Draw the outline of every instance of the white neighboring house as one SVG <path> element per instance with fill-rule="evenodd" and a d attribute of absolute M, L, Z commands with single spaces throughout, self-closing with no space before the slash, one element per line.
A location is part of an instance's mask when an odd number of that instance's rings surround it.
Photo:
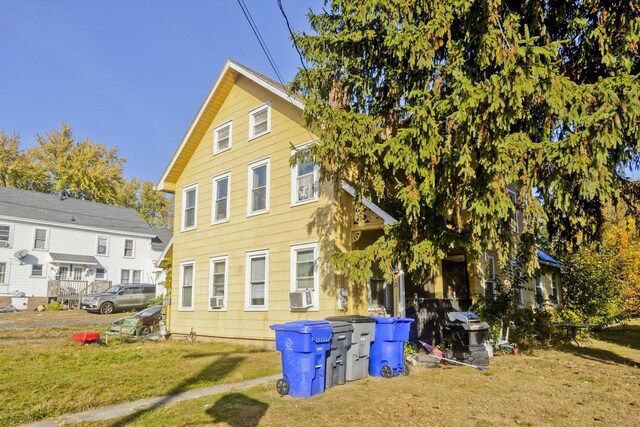
<path fill-rule="evenodd" d="M 67 280 L 79 282 L 109 281 L 113 284 L 128 283 L 154 283 L 158 285 L 157 294 L 163 294 L 164 270 L 156 264 L 171 237 L 171 230 L 149 227 L 134 209 L 57 196 L 48 194 L 0 186 L 0 307 L 12 302 L 18 309 L 31 308 L 48 302 L 48 284 L 50 280 Z"/>

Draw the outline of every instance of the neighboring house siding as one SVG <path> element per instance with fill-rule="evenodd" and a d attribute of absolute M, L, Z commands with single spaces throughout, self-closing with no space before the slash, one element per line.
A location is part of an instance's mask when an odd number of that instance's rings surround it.
<path fill-rule="evenodd" d="M 161 252 L 151 250 L 151 236 L 137 236 L 129 234 L 122 234 L 106 230 L 84 230 L 61 226 L 0 218 L 1 223 L 11 224 L 13 236 L 11 248 L 0 248 L 0 262 L 5 262 L 11 265 L 10 273 L 4 285 L 0 285 L 0 293 L 24 292 L 28 296 L 46 296 L 48 280 L 56 278 L 56 267 L 48 253 L 57 253 L 94 256 L 100 265 L 83 268 L 81 280 L 94 281 L 96 268 L 106 268 L 106 279 L 118 284 L 123 269 L 141 271 L 141 281 L 152 283 L 156 281 L 153 264 Z M 46 250 L 34 249 L 34 240 L 35 230 L 47 228 Z M 98 254 L 98 235 L 108 237 L 107 255 Z M 125 240 L 134 240 L 134 257 L 124 257 Z M 32 265 L 43 265 L 42 277 L 32 277 Z M 28 254 L 21 263 L 13 254 L 20 249 L 26 249 Z"/>
<path fill-rule="evenodd" d="M 325 207 L 331 212 L 331 200 L 328 195 L 329 188 L 322 188 L 319 201 L 291 207 L 291 144 L 297 146 L 312 141 L 312 136 L 298 124 L 301 112 L 295 107 L 241 76 L 225 99 L 176 183 L 175 206 L 182 206 L 182 188 L 198 183 L 197 229 L 182 232 L 177 229 L 174 236 L 174 267 L 187 260 L 194 260 L 196 265 L 194 296 L 195 313 L 181 310 L 176 300 L 171 309 L 171 332 L 176 333 L 189 333 L 192 327 L 199 335 L 218 337 L 274 340 L 269 324 L 291 320 L 317 318 L 335 314 L 336 298 L 322 291 L 319 296 L 319 310 L 312 308 L 305 312 L 291 312 L 288 298 L 291 287 L 291 245 L 318 242 L 318 235 L 311 223 L 317 209 Z M 268 292 L 266 304 L 269 310 L 245 311 L 246 269 L 247 252 L 268 250 Z M 264 159 L 270 159 L 269 212 L 247 216 L 248 165 Z M 228 257 L 227 307 L 225 311 L 209 310 L 210 257 Z M 213 177 L 230 172 L 229 207 L 229 221 L 211 224 L 213 201 Z M 271 110 L 270 132 L 249 140 L 249 111 L 270 102 Z M 213 155 L 214 129 L 229 121 L 233 121 L 232 148 Z M 332 287 L 333 275 L 327 272 L 328 252 L 319 253 L 321 287 Z M 174 296 L 178 289 L 180 278 L 178 269 L 174 268 Z M 176 208 L 176 224 L 182 224 L 182 211 Z M 322 227 L 329 231 L 332 225 L 323 223 Z"/>

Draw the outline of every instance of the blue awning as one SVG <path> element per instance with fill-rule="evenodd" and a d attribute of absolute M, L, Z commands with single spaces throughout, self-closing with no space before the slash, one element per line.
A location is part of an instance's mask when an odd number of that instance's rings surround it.
<path fill-rule="evenodd" d="M 560 267 L 564 265 L 563 264 L 541 250 L 537 249 L 537 254 L 540 264 L 548 265 L 556 267 Z"/>

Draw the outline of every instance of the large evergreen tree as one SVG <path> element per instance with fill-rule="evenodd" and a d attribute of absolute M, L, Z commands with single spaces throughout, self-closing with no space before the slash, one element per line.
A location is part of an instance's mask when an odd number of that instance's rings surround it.
<path fill-rule="evenodd" d="M 320 137 L 311 154 L 325 172 L 325 178 L 350 180 L 359 196 L 373 199 L 399 221 L 371 249 L 337 257 L 344 268 L 378 260 L 390 270 L 395 261 L 403 260 L 410 271 L 424 271 L 436 267 L 448 249 L 460 245 L 475 259 L 494 244 L 503 262 L 514 254 L 510 217 L 516 208 L 510 200 L 506 185 L 520 189 L 517 204 L 526 221 L 520 238 L 525 252 L 533 263 L 538 226 L 544 225 L 558 245 L 576 245 L 599 234 L 605 203 L 623 199 L 628 166 L 637 167 L 640 107 L 639 1 L 571 0 L 545 1 L 447 0 L 328 0 L 320 13 L 308 15 L 314 34 L 297 34 L 296 41 L 308 66 L 295 77 L 293 88 L 302 94 L 305 102 L 304 121 Z"/>

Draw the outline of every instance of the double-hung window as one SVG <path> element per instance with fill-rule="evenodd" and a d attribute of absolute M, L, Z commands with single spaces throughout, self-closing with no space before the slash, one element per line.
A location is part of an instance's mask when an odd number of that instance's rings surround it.
<path fill-rule="evenodd" d="M 46 249 L 47 237 L 47 230 L 45 229 L 41 229 L 37 228 L 35 229 L 34 242 L 34 249 L 37 250 L 44 250 Z"/>
<path fill-rule="evenodd" d="M 106 269 L 104 268 L 96 268 L 95 278 L 98 280 L 104 280 L 106 277 Z"/>
<path fill-rule="evenodd" d="M 182 230 L 184 231 L 188 230 L 195 229 L 197 224 L 196 212 L 197 208 L 197 185 L 193 185 L 183 189 L 182 211 L 183 215 L 182 224 Z"/>
<path fill-rule="evenodd" d="M 213 216 L 212 221 L 214 223 L 224 222 L 229 220 L 229 212 L 230 208 L 229 203 L 230 181 L 231 177 L 230 172 L 213 178 L 213 207 L 212 212 Z"/>
<path fill-rule="evenodd" d="M 318 198 L 318 167 L 309 160 L 308 152 L 305 151 L 304 155 L 298 159 L 292 170 L 292 187 L 291 191 L 292 197 L 291 203 L 294 205 L 317 200 Z M 296 152 L 295 150 L 291 152 L 293 156 Z"/>
<path fill-rule="evenodd" d="M 97 248 L 96 253 L 99 255 L 108 255 L 108 237 L 106 236 L 98 236 L 97 241 Z"/>
<path fill-rule="evenodd" d="M 381 278 L 371 278 L 368 282 L 368 309 L 371 311 L 385 311 L 391 308 L 390 300 L 391 301 L 390 289 L 391 285 Z"/>
<path fill-rule="evenodd" d="M 266 159 L 249 165 L 248 170 L 248 198 L 247 202 L 248 206 L 247 215 L 252 215 L 269 212 L 269 186 L 270 164 L 270 159 Z"/>
<path fill-rule="evenodd" d="M 0 262 L 0 285 L 2 284 L 6 284 L 7 282 L 7 263 L 3 262 Z"/>
<path fill-rule="evenodd" d="M 37 264 L 33 264 L 31 270 L 31 276 L 34 277 L 42 277 L 44 272 L 43 267 L 43 265 Z"/>
<path fill-rule="evenodd" d="M 132 239 L 125 239 L 124 242 L 124 257 L 134 257 L 134 240 Z"/>
<path fill-rule="evenodd" d="M 228 122 L 215 128 L 214 131 L 214 154 L 230 149 L 232 144 L 232 122 Z"/>
<path fill-rule="evenodd" d="M 210 295 L 209 309 L 214 310 L 221 310 L 226 309 L 227 281 L 228 273 L 227 265 L 228 265 L 228 256 L 219 256 L 210 258 Z"/>
<path fill-rule="evenodd" d="M 270 132 L 271 126 L 270 122 L 271 116 L 271 109 L 269 104 L 265 104 L 255 109 L 250 112 L 249 125 L 249 139 L 255 138 Z"/>
<path fill-rule="evenodd" d="M 267 295 L 268 297 L 268 251 L 255 251 L 246 253 L 246 276 L 245 299 L 245 310 L 267 310 L 268 304 Z"/>
<path fill-rule="evenodd" d="M 123 269 L 121 272 L 121 284 L 137 283 L 141 283 L 142 270 L 136 270 Z M 106 270 L 102 269 L 103 276 Z M 98 275 L 99 268 L 96 272 L 96 276 Z M 98 279 L 99 277 L 95 278 Z"/>
<path fill-rule="evenodd" d="M 179 306 L 181 310 L 193 310 L 194 308 L 195 261 L 185 261 L 180 264 L 180 304 Z"/>
<path fill-rule="evenodd" d="M 10 247 L 10 234 L 11 230 L 10 226 L 0 224 L 0 248 L 4 247 L 5 248 Z"/>
<path fill-rule="evenodd" d="M 309 244 L 292 245 L 290 254 L 291 258 L 291 291 L 313 291 L 314 308 L 318 307 L 319 282 L 318 265 L 318 243 L 307 243 Z"/>
<path fill-rule="evenodd" d="M 483 266 L 483 275 L 485 298 L 487 300 L 492 300 L 496 298 L 495 291 L 495 265 L 494 256 L 487 254 L 485 254 Z"/>

